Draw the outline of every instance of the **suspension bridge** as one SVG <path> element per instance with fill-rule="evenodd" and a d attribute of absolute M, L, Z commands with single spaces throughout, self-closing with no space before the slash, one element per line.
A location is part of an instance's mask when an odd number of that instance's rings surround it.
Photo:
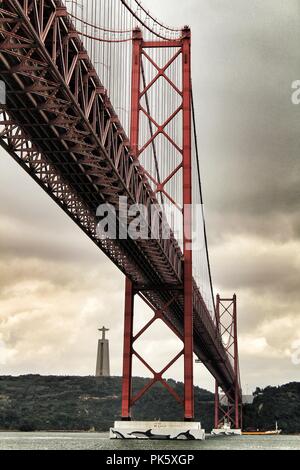
<path fill-rule="evenodd" d="M 216 383 L 215 428 L 226 419 L 236 429 L 241 428 L 241 390 L 238 353 L 236 296 L 229 298 L 214 297 L 204 214 L 191 71 L 191 32 L 189 27 L 171 28 L 158 20 L 137 0 L 7 0 L 0 2 L 0 78 L 6 85 L 6 103 L 1 105 L 0 130 L 0 144 L 11 156 L 86 234 L 125 275 L 124 344 L 123 363 L 122 420 L 131 420 L 131 408 L 155 383 L 160 382 L 182 406 L 184 421 L 194 421 L 193 373 L 194 353 L 214 377 Z M 163 321 L 183 345 L 181 351 L 158 372 L 150 366 L 150 358 L 143 357 L 135 350 L 135 343 L 157 319 Z M 120 214 L 120 197 L 128 209 L 133 205 L 143 205 L 146 209 L 142 219 L 148 235 L 154 234 L 154 219 L 159 227 L 156 237 L 99 237 L 97 229 L 99 223 L 98 206 L 103 203 L 113 208 L 118 227 L 128 228 L 130 219 L 125 223 Z M 132 364 L 134 356 L 150 371 L 152 377 L 147 386 L 136 395 L 132 395 Z M 182 356 L 184 365 L 184 397 L 179 396 L 164 378 L 165 373 Z M 138 333 L 134 334 L 134 303 L 138 295 L 153 312 L 153 317 Z M 166 219 L 170 235 L 163 238 L 161 228 Z M 227 400 L 222 401 L 220 389 Z"/>

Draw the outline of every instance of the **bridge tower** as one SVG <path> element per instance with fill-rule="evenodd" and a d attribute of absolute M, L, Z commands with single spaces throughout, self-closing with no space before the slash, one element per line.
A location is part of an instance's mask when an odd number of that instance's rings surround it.
<path fill-rule="evenodd" d="M 238 342 L 237 319 L 237 298 L 234 294 L 232 298 L 222 298 L 217 294 L 216 303 L 216 316 L 218 328 L 226 351 L 229 357 L 234 370 L 235 380 L 234 388 L 227 390 L 221 390 L 217 381 L 215 383 L 215 412 L 214 421 L 215 431 L 224 426 L 224 423 L 228 423 L 232 429 L 239 430 L 242 428 L 242 402 L 239 365 Z"/>
<path fill-rule="evenodd" d="M 161 134 L 180 151 L 181 161 L 177 168 L 162 181 L 152 175 L 147 175 L 155 186 L 155 193 L 163 195 L 176 206 L 182 206 L 184 271 L 183 280 L 184 312 L 184 332 L 182 337 L 164 315 L 166 309 L 175 301 L 177 293 L 173 293 L 173 299 L 167 302 L 163 308 L 158 310 L 146 300 L 139 288 L 126 277 L 123 367 L 122 420 L 131 420 L 131 407 L 154 383 L 159 382 L 172 394 L 179 403 L 184 404 L 184 421 L 192 421 L 194 417 L 193 372 L 193 302 L 192 298 L 193 288 L 192 265 L 192 218 L 191 214 L 192 194 L 192 164 L 191 149 L 192 145 L 191 118 L 191 35 L 189 27 L 184 27 L 180 40 L 157 41 L 144 41 L 141 30 L 137 28 L 133 33 L 132 80 L 131 113 L 131 131 L 130 136 L 132 157 L 138 160 L 143 150 L 140 145 L 140 121 L 142 112 L 157 128 L 150 140 L 152 144 L 157 136 Z M 160 371 L 154 371 L 144 358 L 139 355 L 134 349 L 134 343 L 157 319 L 161 319 L 183 342 L 183 349 Z M 149 108 L 142 109 L 141 100 L 160 78 L 166 81 L 181 98 L 181 104 L 176 111 L 172 110 L 164 123 L 158 125 Z M 146 387 L 133 397 L 132 392 L 132 364 L 133 354 L 153 373 L 153 378 Z M 164 379 L 163 375 L 183 354 L 184 360 L 184 396 L 182 400 Z M 154 312 L 153 319 L 133 338 L 134 300 L 138 294 Z M 167 183 L 181 171 L 182 201 L 174 201 L 167 192 Z M 182 112 L 182 149 L 179 149 L 174 140 L 174 136 L 168 131 L 168 124 Z M 173 51 L 166 64 L 162 65 L 151 58 L 149 50 L 158 48 Z M 178 60 L 182 62 L 181 71 L 180 88 L 167 74 L 168 68 Z M 143 74 L 143 66 L 142 59 L 148 60 L 156 70 L 156 76 L 146 85 Z M 152 289 L 155 295 L 155 289 L 163 290 L 167 287 L 162 285 Z"/>

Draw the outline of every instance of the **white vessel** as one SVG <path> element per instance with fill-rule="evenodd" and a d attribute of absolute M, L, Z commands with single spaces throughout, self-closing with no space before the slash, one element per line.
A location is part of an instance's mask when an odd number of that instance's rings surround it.
<path fill-rule="evenodd" d="M 234 435 L 241 435 L 241 429 L 235 429 L 231 428 L 231 423 L 229 422 L 225 419 L 223 425 L 218 428 L 212 430 L 211 434 L 216 436 L 221 435 L 229 436 Z"/>

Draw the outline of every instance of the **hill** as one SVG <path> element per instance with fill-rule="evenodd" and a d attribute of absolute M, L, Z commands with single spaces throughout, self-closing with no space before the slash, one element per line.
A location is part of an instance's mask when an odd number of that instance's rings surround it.
<path fill-rule="evenodd" d="M 90 430 L 107 431 L 116 419 L 120 419 L 121 399 L 121 377 L 106 378 L 67 376 L 53 376 L 25 375 L 20 377 L 6 376 L 0 376 L 0 430 L 61 430 L 86 431 Z M 253 404 L 243 405 L 243 417 L 244 429 L 274 429 L 276 420 L 285 434 L 300 433 L 300 383 L 293 382 L 279 387 L 267 387 L 263 389 L 256 388 Z M 171 421 L 182 420 L 182 408 L 175 400 L 161 385 L 157 383 L 133 408 L 133 419 L 140 420 L 158 419 Z M 195 386 L 195 420 L 201 421 L 203 427 L 209 431 L 213 428 L 214 405 L 214 394 Z M 133 382 L 134 393 L 143 388 L 148 381 L 144 378 L 135 378 Z M 183 397 L 183 384 L 169 379 L 168 383 Z"/>
<path fill-rule="evenodd" d="M 260 429 L 264 430 L 273 429 L 277 420 L 280 428 L 287 434 L 300 433 L 300 383 L 293 382 L 291 383 L 276 387 L 269 386 L 264 389 L 257 388 L 254 393 L 255 397 L 252 405 L 244 405 L 244 429 Z"/>
<path fill-rule="evenodd" d="M 104 378 L 84 377 L 25 375 L 17 377 L 7 376 L 0 376 L 0 430 L 89 430 L 106 431 L 113 424 L 114 420 L 120 418 L 121 400 L 121 377 Z M 175 400 L 161 385 L 157 384 L 133 407 L 133 419 L 140 420 L 147 419 L 182 420 L 182 408 Z M 201 421 L 204 428 L 213 429 L 213 394 L 195 386 L 195 403 L 196 419 Z M 134 392 L 138 391 L 144 387 L 148 381 L 143 378 L 135 378 L 133 385 Z M 179 395 L 183 397 L 183 384 L 169 379 L 169 384 L 176 390 Z"/>

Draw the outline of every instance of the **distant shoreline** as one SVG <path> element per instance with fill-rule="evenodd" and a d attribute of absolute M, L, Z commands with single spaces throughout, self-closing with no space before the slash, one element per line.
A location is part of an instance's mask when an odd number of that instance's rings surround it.
<path fill-rule="evenodd" d="M 20 433 L 24 434 L 37 433 L 62 433 L 79 434 L 77 433 L 86 434 L 94 434 L 109 433 L 109 429 L 105 431 L 95 431 L 75 430 L 38 430 L 26 431 L 14 430 L 10 429 L 8 430 L 4 429 L 0 429 L 0 433 Z"/>

